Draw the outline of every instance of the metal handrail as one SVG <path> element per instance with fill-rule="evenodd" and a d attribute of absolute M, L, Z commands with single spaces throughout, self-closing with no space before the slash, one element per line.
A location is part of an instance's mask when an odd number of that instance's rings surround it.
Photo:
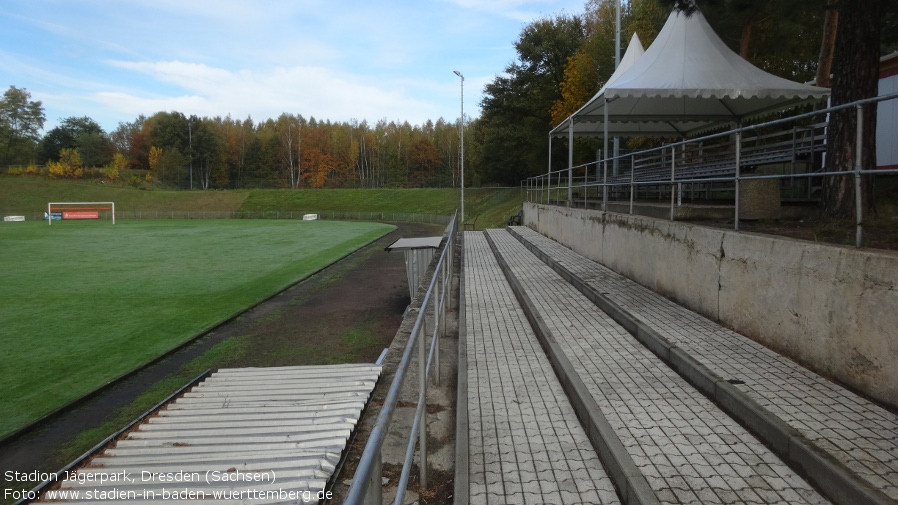
<path fill-rule="evenodd" d="M 635 155 L 645 155 L 655 153 L 662 155 L 665 151 L 682 146 L 730 136 L 735 134 L 798 121 L 843 110 L 854 109 L 860 106 L 898 99 L 898 93 L 890 93 L 882 96 L 864 99 L 849 103 L 762 123 L 734 128 L 723 132 L 719 132 L 696 138 L 669 143 L 661 146 L 615 156 L 609 156 L 599 160 L 563 168 L 527 178 L 528 182 L 542 180 L 555 174 L 560 180 L 562 176 L 568 174 L 570 170 L 584 169 L 593 166 L 599 166 L 606 161 L 623 160 Z M 598 183 L 599 186 L 629 184 L 630 183 L 616 183 Z M 654 183 L 662 182 L 669 183 L 670 178 L 660 179 Z M 560 183 L 555 187 L 564 188 L 568 186 Z M 885 173 L 880 170 L 876 173 Z"/>
<path fill-rule="evenodd" d="M 753 125 L 739 127 L 693 139 L 670 143 L 662 146 L 617 156 L 607 156 L 600 160 L 552 171 L 526 179 L 525 199 L 532 202 L 531 193 L 535 191 L 541 203 L 544 192 L 547 205 L 552 203 L 552 191 L 567 189 L 567 198 L 557 199 L 573 205 L 572 188 L 583 188 L 584 205 L 589 188 L 602 188 L 602 210 L 606 209 L 608 188 L 626 186 L 630 188 L 630 213 L 632 213 L 635 188 L 642 186 L 670 186 L 670 221 L 675 219 L 675 185 L 733 182 L 736 199 L 734 229 L 739 230 L 739 201 L 740 183 L 748 180 L 771 179 L 796 179 L 827 176 L 853 176 L 856 180 L 855 186 L 856 200 L 856 245 L 860 248 L 862 241 L 863 216 L 860 182 L 861 175 L 874 174 L 881 175 L 898 173 L 898 169 L 871 169 L 862 167 L 859 146 L 856 153 L 853 167 L 847 170 L 831 171 L 818 171 L 800 174 L 794 173 L 754 175 L 742 173 L 742 134 L 748 132 L 830 114 L 839 111 L 854 109 L 857 115 L 856 126 L 857 145 L 860 146 L 863 133 L 863 106 L 898 99 L 897 92 Z M 709 173 L 703 174 L 677 174 L 678 148 L 734 135 L 736 136 L 734 156 L 721 162 L 731 165 L 732 175 Z M 635 179 L 636 171 L 631 165 L 629 181 L 619 176 L 609 177 L 607 171 L 608 163 L 638 156 L 657 156 L 660 161 L 658 167 L 640 171 L 639 181 Z M 589 182 L 589 167 L 605 167 L 605 173 L 600 181 L 596 175 L 595 182 Z M 574 170 L 583 170 L 583 176 L 577 176 L 576 180 L 585 179 L 583 183 L 575 183 Z M 553 178 L 557 176 L 557 183 L 553 184 Z M 665 166 L 669 162 L 669 169 Z"/>
<path fill-rule="evenodd" d="M 396 498 L 398 504 L 402 504 L 414 454 L 415 436 L 419 437 L 420 464 L 419 464 L 421 487 L 426 488 L 427 453 L 426 448 L 426 381 L 433 363 L 437 372 L 436 380 L 439 385 L 439 336 L 445 333 L 445 313 L 451 293 L 450 287 L 453 269 L 453 254 L 457 232 L 458 212 L 456 212 L 446 229 L 447 240 L 438 260 L 393 380 L 360 459 L 343 505 L 382 504 L 381 457 L 382 449 L 416 345 L 418 349 L 419 398 Z M 433 303 L 434 329 L 428 358 L 425 353 L 427 309 Z M 425 426 L 424 430 L 419 429 L 421 425 Z"/>

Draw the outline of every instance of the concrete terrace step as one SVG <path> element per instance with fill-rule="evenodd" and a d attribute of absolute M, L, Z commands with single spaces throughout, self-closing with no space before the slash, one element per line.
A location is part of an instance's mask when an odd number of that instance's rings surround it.
<path fill-rule="evenodd" d="M 623 328 L 504 230 L 488 230 L 487 234 L 512 284 L 519 292 L 545 340 L 549 341 L 550 352 L 560 352 L 569 365 L 558 372 L 568 377 L 563 380 L 582 381 L 586 390 L 574 402 L 594 403 L 613 430 L 610 436 L 617 437 L 632 462 L 646 481 L 660 503 L 828 503 L 814 489 L 753 436 L 636 340 Z"/>
<path fill-rule="evenodd" d="M 565 504 L 620 504 L 613 485 L 576 417 L 575 413 L 487 244 L 482 232 L 464 232 L 464 306 L 467 371 L 468 473 L 469 484 L 466 496 L 456 496 L 456 503 L 485 504 L 519 504 L 542 503 Z"/>
<path fill-rule="evenodd" d="M 709 396 L 714 398 L 742 423 L 748 426 L 781 456 L 808 476 L 833 499 L 841 503 L 896 503 L 898 499 L 898 416 L 752 341 L 676 304 L 614 272 L 527 228 L 515 227 L 508 230 L 522 243 L 633 334 Z"/>

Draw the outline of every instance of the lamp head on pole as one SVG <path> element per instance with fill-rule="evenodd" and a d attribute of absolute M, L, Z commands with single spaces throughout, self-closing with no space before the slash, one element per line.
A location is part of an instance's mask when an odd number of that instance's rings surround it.
<path fill-rule="evenodd" d="M 464 78 L 463 74 L 456 70 L 454 71 L 453 72 L 463 80 L 464 80 Z"/>

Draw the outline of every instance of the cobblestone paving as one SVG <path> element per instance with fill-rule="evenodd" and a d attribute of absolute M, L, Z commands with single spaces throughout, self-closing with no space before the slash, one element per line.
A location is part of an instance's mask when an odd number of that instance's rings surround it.
<path fill-rule="evenodd" d="M 465 232 L 465 279 L 468 382 L 470 504 L 475 505 L 512 504 L 620 504 L 610 479 L 605 473 L 563 390 L 481 232 Z"/>
<path fill-rule="evenodd" d="M 648 324 L 711 370 L 725 379 L 736 379 L 746 382 L 736 386 L 760 404 L 891 498 L 898 500 L 898 416 L 749 339 L 723 327 L 582 256 L 528 228 L 515 226 L 515 231 L 541 249 L 573 273 L 623 308 Z"/>
<path fill-rule="evenodd" d="M 820 504 L 828 502 L 760 442 L 672 370 L 584 296 L 553 271 L 504 230 L 489 230 L 489 235 L 509 265 L 622 442 L 662 503 L 745 503 Z"/>

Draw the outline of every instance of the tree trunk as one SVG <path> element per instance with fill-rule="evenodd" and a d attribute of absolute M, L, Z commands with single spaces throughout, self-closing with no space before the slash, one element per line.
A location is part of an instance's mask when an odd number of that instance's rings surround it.
<path fill-rule="evenodd" d="M 753 21 L 749 20 L 744 23 L 740 41 L 740 56 L 747 61 L 750 59 L 750 49 L 753 36 Z"/>
<path fill-rule="evenodd" d="M 834 49 L 836 41 L 838 22 L 839 0 L 828 0 L 825 10 L 824 30 L 818 62 L 818 66 L 816 76 L 816 85 L 822 87 L 832 87 L 831 79 Z"/>
<path fill-rule="evenodd" d="M 878 80 L 880 36 L 883 4 L 882 0 L 842 0 L 839 14 L 838 29 L 833 62 L 833 77 L 831 101 L 833 106 L 877 96 Z M 829 122 L 826 167 L 826 171 L 841 171 L 852 170 L 855 165 L 857 114 L 854 108 L 831 114 Z M 854 176 L 828 176 L 823 181 L 822 210 L 824 217 L 853 219 L 856 214 Z M 876 106 L 865 106 L 863 113 L 863 133 L 861 145 L 861 165 L 863 169 L 875 168 L 876 147 L 875 142 Z M 866 174 L 861 180 L 862 208 L 864 212 L 875 212 L 873 177 Z"/>

